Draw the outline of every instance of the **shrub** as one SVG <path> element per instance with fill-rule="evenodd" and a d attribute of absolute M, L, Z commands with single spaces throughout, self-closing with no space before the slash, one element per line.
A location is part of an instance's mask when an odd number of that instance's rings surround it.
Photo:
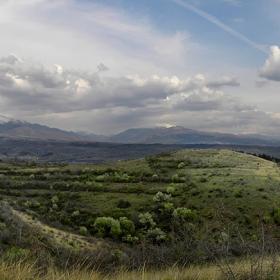
<path fill-rule="evenodd" d="M 173 194 L 175 192 L 175 188 L 170 186 L 168 188 L 167 186 L 166 192 L 169 194 Z"/>
<path fill-rule="evenodd" d="M 8 249 L 4 255 L 5 258 L 10 261 L 14 260 L 18 260 L 24 258 L 26 258 L 28 256 L 29 252 L 28 250 L 20 248 L 12 247 L 9 250 Z"/>
<path fill-rule="evenodd" d="M 81 226 L 79 229 L 79 233 L 84 235 L 87 234 L 87 228 L 85 226 Z"/>
<path fill-rule="evenodd" d="M 120 226 L 121 230 L 123 234 L 127 235 L 129 234 L 133 234 L 135 231 L 135 226 L 133 222 L 133 221 L 130 220 L 125 217 L 121 217 L 119 218 Z"/>
<path fill-rule="evenodd" d="M 152 177 L 152 181 L 158 181 L 159 180 L 159 176 L 157 174 L 153 174 Z"/>
<path fill-rule="evenodd" d="M 59 200 L 57 196 L 53 196 L 51 200 L 52 203 L 54 204 L 58 202 Z"/>
<path fill-rule="evenodd" d="M 127 208 L 131 206 L 131 203 L 128 201 L 126 201 L 122 199 L 120 199 L 117 204 L 117 207 L 120 208 Z"/>
<path fill-rule="evenodd" d="M 174 174 L 172 177 L 172 181 L 175 182 L 177 182 L 179 178 L 178 174 Z"/>
<path fill-rule="evenodd" d="M 95 180 L 97 182 L 104 182 L 105 180 L 105 179 L 104 175 L 100 175 L 96 177 Z"/>
<path fill-rule="evenodd" d="M 153 201 L 159 203 L 167 202 L 171 202 L 172 201 L 172 197 L 171 194 L 165 194 L 161 192 L 157 192 L 157 194 L 153 197 Z"/>
<path fill-rule="evenodd" d="M 78 211 L 74 211 L 71 216 L 74 217 L 76 217 L 80 215 L 80 212 Z"/>
<path fill-rule="evenodd" d="M 162 208 L 163 212 L 172 212 L 174 208 L 174 207 L 173 203 L 163 203 L 163 210 Z"/>
<path fill-rule="evenodd" d="M 147 213 L 144 214 L 140 214 L 139 217 L 139 221 L 140 225 L 142 225 L 145 229 L 149 229 L 155 227 L 156 224 L 153 219 L 151 214 L 147 212 Z"/>
<path fill-rule="evenodd" d="M 178 164 L 178 168 L 180 169 L 184 167 L 186 165 L 184 164 L 186 163 L 182 162 Z"/>
<path fill-rule="evenodd" d="M 152 228 L 154 229 L 149 229 L 147 232 L 147 237 L 153 239 L 154 241 L 158 243 L 163 241 L 165 240 L 167 236 L 166 233 L 165 233 L 159 228 Z"/>
<path fill-rule="evenodd" d="M 140 240 L 139 239 L 137 236 L 133 236 L 130 234 L 127 235 L 122 238 L 122 241 L 130 243 L 136 243 Z"/>
<path fill-rule="evenodd" d="M 82 172 L 83 173 L 90 173 L 91 171 L 92 170 L 88 167 L 87 167 L 83 169 Z"/>
<path fill-rule="evenodd" d="M 179 207 L 179 208 L 174 209 L 173 213 L 173 217 L 176 218 L 189 220 L 193 220 L 192 221 L 197 219 L 197 216 L 196 212 L 193 211 L 189 209 L 183 207 Z"/>
<path fill-rule="evenodd" d="M 113 238 L 117 238 L 122 232 L 120 226 L 120 222 L 111 217 L 100 217 L 96 219 L 94 224 L 93 227 L 96 230 L 98 234 L 99 235 L 103 237 L 109 236 Z"/>

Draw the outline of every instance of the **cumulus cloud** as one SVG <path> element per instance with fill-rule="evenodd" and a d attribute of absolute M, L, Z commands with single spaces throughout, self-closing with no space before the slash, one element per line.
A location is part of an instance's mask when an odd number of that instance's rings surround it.
<path fill-rule="evenodd" d="M 57 113 L 115 107 L 121 106 L 131 108 L 143 107 L 152 104 L 158 103 L 173 95 L 193 90 L 201 86 L 204 82 L 204 77 L 201 75 L 180 79 L 176 76 L 168 77 L 161 77 L 154 75 L 148 78 L 142 78 L 137 75 L 131 75 L 119 77 L 100 77 L 97 73 L 108 68 L 103 64 L 98 64 L 98 71 L 67 69 L 57 65 L 50 67 L 41 63 L 18 59 L 11 55 L 6 57 L 2 57 L 0 61 L 0 81 L 2 81 L 0 91 L 0 96 L 6 100 L 7 104 L 16 106 L 22 110 L 31 110 L 55 112 Z"/>
<path fill-rule="evenodd" d="M 0 63 L 15 64 L 15 62 L 19 61 L 19 59 L 14 55 L 7 55 L 9 56 L 0 58 Z"/>
<path fill-rule="evenodd" d="M 219 88 L 223 86 L 240 86 L 239 82 L 237 81 L 238 79 L 238 77 L 234 76 L 230 77 L 226 76 L 223 76 L 216 80 L 210 82 L 206 84 L 206 86 L 212 89 Z"/>
<path fill-rule="evenodd" d="M 211 110 L 220 111 L 239 111 L 254 110 L 256 106 L 241 103 L 239 99 L 233 97 L 225 94 L 221 91 L 216 90 L 212 90 L 206 87 L 201 88 L 203 89 L 198 90 L 186 97 L 184 97 L 174 105 L 175 109 L 191 111 L 207 111 Z"/>
<path fill-rule="evenodd" d="M 269 80 L 278 81 L 280 81 L 280 50 L 278 46 L 271 46 L 270 49 L 270 55 L 263 66 L 259 70 L 259 76 L 265 78 Z"/>
<path fill-rule="evenodd" d="M 204 76 L 200 74 L 190 77 L 180 78 L 176 76 L 167 76 L 153 75 L 145 78 L 139 75 L 130 75 L 114 77 L 99 74 L 98 69 L 94 71 L 77 69 L 70 69 L 57 65 L 49 66 L 42 63 L 22 59 L 14 55 L 0 58 L 0 87 L 1 113 L 10 112 L 11 117 L 22 118 L 31 122 L 37 122 L 66 129 L 73 129 L 77 128 L 92 131 L 96 133 L 116 133 L 131 127 L 153 126 L 157 123 L 167 123 L 171 125 L 180 125 L 191 128 L 206 130 L 213 129 L 218 131 L 225 128 L 232 131 L 236 128 L 239 132 L 248 131 L 250 126 L 256 126 L 261 132 L 261 123 L 267 131 L 271 122 L 271 127 L 278 127 L 280 119 L 272 116 L 257 112 L 254 105 L 244 104 L 241 99 L 227 94 L 217 88 L 213 89 L 207 86 Z M 227 80 L 223 78 L 216 80 L 216 87 L 221 86 L 236 80 L 232 78 Z"/>

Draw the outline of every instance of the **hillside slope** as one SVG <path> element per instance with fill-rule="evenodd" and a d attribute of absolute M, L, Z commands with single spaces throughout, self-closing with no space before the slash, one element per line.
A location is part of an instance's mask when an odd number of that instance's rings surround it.
<path fill-rule="evenodd" d="M 56 263 L 60 267 L 66 267 L 71 261 L 73 266 L 77 265 L 77 260 L 88 268 L 94 266 L 106 270 L 113 267 L 141 268 L 145 263 L 145 267 L 162 267 L 163 263 L 167 265 L 184 265 L 194 263 L 205 264 L 205 260 L 216 260 L 225 256 L 247 256 L 253 253 L 258 255 L 264 243 L 268 253 L 278 246 L 280 218 L 280 170 L 276 163 L 264 160 L 254 156 L 228 150 L 205 149 L 205 150 L 192 149 L 163 153 L 138 159 L 98 164 L 43 164 L 16 161 L 0 162 L 0 194 L 1 198 L 0 229 L 0 248 L 5 257 L 14 256 L 16 261 L 19 256 L 29 254 L 30 258 L 40 255 L 39 260 L 43 260 L 43 265 Z M 87 246 L 89 241 L 95 246 Z"/>

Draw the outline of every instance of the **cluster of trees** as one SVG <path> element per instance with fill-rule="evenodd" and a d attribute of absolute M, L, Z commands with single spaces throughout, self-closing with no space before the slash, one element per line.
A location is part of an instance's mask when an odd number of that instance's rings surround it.
<path fill-rule="evenodd" d="M 93 224 L 93 228 L 96 234 L 101 237 L 109 237 L 114 239 L 118 239 L 124 242 L 137 243 L 144 239 L 148 239 L 157 244 L 167 241 L 170 236 L 168 235 L 174 228 L 174 224 L 178 225 L 180 223 L 191 223 L 197 221 L 198 219 L 196 212 L 184 207 L 178 207 L 176 208 L 172 202 L 172 194 L 174 191 L 174 187 L 168 187 L 165 193 L 161 192 L 157 192 L 153 199 L 154 203 L 154 211 L 153 215 L 148 212 L 139 214 L 137 218 L 134 222 L 126 217 L 121 217 L 117 219 L 110 217 L 98 217 Z"/>

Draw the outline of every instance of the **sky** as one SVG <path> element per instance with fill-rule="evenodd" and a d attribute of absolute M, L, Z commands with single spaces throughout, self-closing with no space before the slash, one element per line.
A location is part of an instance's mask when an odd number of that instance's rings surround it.
<path fill-rule="evenodd" d="M 67 130 L 85 131 L 97 134 L 111 135 L 132 128 L 163 126 L 167 127 L 175 125 L 202 131 L 243 134 L 254 133 L 280 137 L 280 0 L 121 0 L 0 0 L 0 115 Z"/>

